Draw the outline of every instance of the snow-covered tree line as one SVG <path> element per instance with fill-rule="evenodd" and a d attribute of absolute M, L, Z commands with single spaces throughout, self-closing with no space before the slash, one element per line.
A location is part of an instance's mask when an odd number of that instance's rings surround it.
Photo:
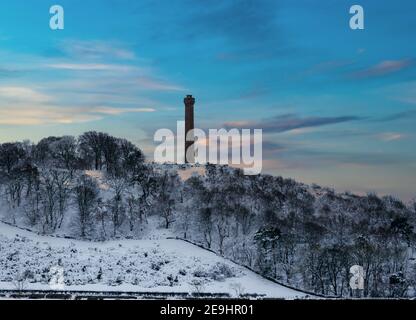
<path fill-rule="evenodd" d="M 29 142 L 5 143 L 0 145 L 0 180 L 3 197 L 8 206 L 10 216 L 13 223 L 23 218 L 32 226 L 39 226 L 42 232 L 51 233 L 60 229 L 67 213 L 72 210 L 76 212 L 73 224 L 77 225 L 80 236 L 87 237 L 89 226 L 97 219 L 104 223 L 105 219 L 112 220 L 114 224 L 112 233 L 115 235 L 121 222 L 120 211 L 125 203 L 120 203 L 120 194 L 134 178 L 139 185 L 140 179 L 139 171 L 144 162 L 144 156 L 141 150 L 126 140 L 113 137 L 103 133 L 86 132 L 77 139 L 70 136 L 45 138 L 35 145 Z M 114 192 L 109 198 L 103 199 L 97 180 L 87 174 L 88 170 L 101 170 L 105 175 L 110 187 Z M 132 194 L 129 199 L 139 195 Z"/>
<path fill-rule="evenodd" d="M 218 165 L 206 165 L 204 175 L 194 175 L 183 181 L 176 172 L 179 167 L 146 163 L 142 151 L 126 140 L 115 138 L 103 133 L 88 132 L 78 137 L 48 137 L 37 143 L 5 143 L 0 146 L 0 186 L 10 221 L 16 224 L 28 224 L 45 233 L 56 233 L 67 224 L 75 235 L 84 239 L 101 240 L 117 237 L 138 237 L 148 229 L 147 221 L 149 216 L 158 217 L 161 227 L 170 229 L 178 236 L 198 243 L 261 273 L 293 286 L 327 295 L 348 296 L 353 294 L 349 285 L 351 265 L 361 265 L 365 273 L 363 296 L 399 297 L 412 295 L 416 277 L 413 251 L 415 244 L 416 204 L 405 204 L 392 196 L 379 197 L 373 194 L 359 196 L 349 193 L 339 194 L 329 189 L 301 184 L 289 179 L 267 175 L 245 176 L 241 170 Z"/>
<path fill-rule="evenodd" d="M 359 196 L 347 193 L 339 194 L 315 185 L 310 187 L 291 180 L 266 175 L 252 176 L 244 176 L 240 170 L 209 165 L 206 169 L 206 175 L 202 177 L 195 176 L 185 182 L 184 203 L 186 209 L 179 212 L 185 213 L 185 222 L 178 226 L 185 231 L 182 235 L 201 243 L 234 260 L 258 270 L 263 274 L 291 285 L 326 295 L 348 296 L 358 292 L 352 292 L 349 285 L 351 265 L 361 265 L 365 272 L 365 289 L 360 294 L 366 296 L 392 296 L 397 297 L 414 294 L 412 288 L 416 280 L 413 253 L 416 241 L 414 230 L 416 219 L 415 203 L 407 206 L 400 201 L 390 196 L 380 198 L 376 195 Z M 189 232 L 189 225 L 198 225 L 197 232 Z"/>

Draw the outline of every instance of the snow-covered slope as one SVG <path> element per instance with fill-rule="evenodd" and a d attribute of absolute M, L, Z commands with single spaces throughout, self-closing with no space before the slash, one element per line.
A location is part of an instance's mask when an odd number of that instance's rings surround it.
<path fill-rule="evenodd" d="M 30 270 L 34 276 L 24 288 L 31 289 L 49 289 L 50 269 L 59 265 L 64 269 L 65 290 L 129 291 L 152 292 L 201 292 L 228 293 L 233 296 L 239 293 L 264 295 L 268 297 L 292 299 L 306 297 L 303 293 L 276 284 L 244 268 L 203 249 L 180 240 L 162 239 L 167 235 L 162 232 L 155 239 L 135 240 L 119 240 L 100 243 L 44 236 L 0 223 L 0 289 L 14 289 L 13 279 L 19 272 Z"/>

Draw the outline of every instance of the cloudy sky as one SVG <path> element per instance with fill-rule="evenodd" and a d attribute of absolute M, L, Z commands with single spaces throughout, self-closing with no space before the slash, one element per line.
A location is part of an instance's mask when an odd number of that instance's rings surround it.
<path fill-rule="evenodd" d="M 36 140 L 49 135 L 76 135 L 88 130 L 100 130 L 132 140 L 152 156 L 154 131 L 159 128 L 174 128 L 176 121 L 183 118 L 183 96 L 191 92 L 197 98 L 196 125 L 202 128 L 239 127 L 264 129 L 264 171 L 289 177 L 308 183 L 315 182 L 342 191 L 390 193 L 406 200 L 416 196 L 416 166 L 416 40 L 416 2 L 412 0 L 399 0 L 389 5 L 386 1 L 306 0 L 209 0 L 137 0 L 79 0 L 33 1 L 2 1 L 0 12 L 0 141 Z M 359 3 L 365 8 L 365 31 L 354 31 L 349 28 L 349 6 Z M 65 8 L 65 30 L 52 32 L 49 27 L 49 6 L 59 4 Z"/>

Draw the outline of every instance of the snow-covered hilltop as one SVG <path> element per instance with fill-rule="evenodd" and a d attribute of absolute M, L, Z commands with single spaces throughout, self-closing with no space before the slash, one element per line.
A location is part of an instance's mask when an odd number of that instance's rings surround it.
<path fill-rule="evenodd" d="M 116 240 L 104 242 L 92 242 L 38 235 L 0 222 L 0 290 L 5 289 L 15 290 L 19 284 L 15 282 L 21 274 L 28 273 L 21 289 L 52 290 L 49 284 L 51 280 L 51 269 L 62 268 L 64 285 L 61 290 L 137 292 L 173 292 L 198 293 L 227 294 L 231 297 L 248 294 L 253 296 L 292 299 L 306 297 L 303 293 L 284 287 L 265 279 L 260 276 L 213 253 L 183 241 L 174 239 L 132 240 Z"/>
<path fill-rule="evenodd" d="M 239 169 L 209 164 L 201 166 L 150 163 L 145 161 L 142 151 L 130 142 L 99 132 L 88 132 L 78 137 L 48 137 L 36 143 L 5 143 L 0 145 L 0 218 L 12 225 L 29 228 L 45 235 L 67 235 L 87 243 L 92 248 L 74 252 L 42 250 L 32 258 L 29 253 L 38 251 L 32 242 L 25 254 L 2 255 L 3 274 L 12 274 L 13 259 L 28 259 L 34 263 L 38 261 L 44 268 L 36 273 L 45 274 L 50 266 L 43 266 L 42 261 L 62 255 L 67 264 L 71 264 L 69 257 L 73 254 L 75 263 L 81 259 L 94 261 L 101 258 L 110 264 L 114 277 L 102 270 L 100 278 L 117 283 L 135 283 L 134 275 L 138 272 L 122 273 L 116 263 L 125 263 L 117 251 L 93 251 L 104 246 L 99 242 L 110 243 L 117 247 L 117 241 L 160 241 L 168 236 L 186 239 L 278 282 L 303 290 L 329 296 L 350 297 L 353 293 L 350 287 L 350 267 L 360 265 L 365 271 L 365 287 L 361 294 L 366 297 L 415 297 L 416 271 L 414 253 L 416 245 L 416 202 L 406 203 L 392 196 L 343 194 L 315 185 L 310 186 L 283 177 L 267 175 L 247 176 Z M 151 267 L 142 278 L 157 285 L 176 284 L 176 277 L 185 279 L 183 283 L 192 282 L 196 268 L 182 276 L 180 270 L 170 270 L 175 263 L 174 253 L 160 251 L 154 256 L 147 253 L 165 273 L 153 274 L 151 259 L 139 260 Z M 84 275 L 74 266 L 73 272 L 86 281 L 94 281 L 100 272 L 91 263 L 86 266 Z M 27 244 L 9 237 L 0 241 L 2 248 L 6 243 L 10 247 Z M 180 253 L 189 249 L 188 244 L 172 240 Z M 208 265 L 201 274 L 217 273 L 215 265 Z M 157 258 L 165 254 L 170 262 L 165 264 Z M 141 249 L 131 255 L 145 256 L 145 252 Z M 243 286 L 248 289 L 253 284 L 244 280 Z M 232 276 L 226 267 L 223 272 Z M 185 259 L 182 263 L 189 265 L 190 261 Z M 95 258 L 89 255 L 96 252 Z M 131 269 L 139 267 L 132 264 Z"/>

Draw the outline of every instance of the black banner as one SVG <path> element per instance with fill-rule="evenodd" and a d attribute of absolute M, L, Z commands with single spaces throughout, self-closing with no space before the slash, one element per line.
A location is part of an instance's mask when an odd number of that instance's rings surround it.
<path fill-rule="evenodd" d="M 85 301 L 79 300 L 75 301 L 49 300 L 2 300 L 0 304 L 0 309 L 4 315 L 9 311 L 16 315 L 23 315 L 28 311 L 43 318 L 55 318 L 59 316 L 79 316 L 89 311 L 93 312 L 95 319 L 99 316 L 107 316 L 113 313 L 121 315 L 128 314 L 134 319 L 141 319 L 145 316 L 151 319 L 214 319 L 218 318 L 235 319 L 277 319 L 288 316 L 310 316 L 335 319 L 342 317 L 356 317 L 362 315 L 362 312 L 369 312 L 373 315 L 390 316 L 405 312 L 405 308 L 414 309 L 416 305 L 415 300 L 295 300 L 291 301 L 283 300 L 133 300 L 91 300 Z"/>

